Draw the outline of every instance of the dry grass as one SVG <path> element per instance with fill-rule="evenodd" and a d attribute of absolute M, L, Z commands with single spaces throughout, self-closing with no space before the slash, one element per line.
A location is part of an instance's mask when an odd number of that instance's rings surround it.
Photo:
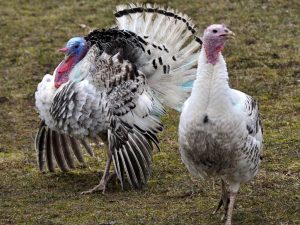
<path fill-rule="evenodd" d="M 51 73 L 62 57 L 56 50 L 63 45 L 72 36 L 86 34 L 90 28 L 81 28 L 78 24 L 85 24 L 89 27 L 109 27 L 113 22 L 112 9 L 122 1 L 94 1 L 90 0 L 68 1 L 15 0 L 0 2 L 0 27 L 1 35 L 0 50 L 1 54 L 0 67 L 0 224 L 204 224 L 221 224 L 218 215 L 210 215 L 218 201 L 219 187 L 217 181 L 215 191 L 211 180 L 206 182 L 192 180 L 182 163 L 178 154 L 177 137 L 178 113 L 171 110 L 164 120 L 166 127 L 165 132 L 160 135 L 162 151 L 154 155 L 153 175 L 147 187 L 140 191 L 121 191 L 118 185 L 110 186 L 106 195 L 96 194 L 85 196 L 79 195 L 80 191 L 86 190 L 98 182 L 97 171 L 100 165 L 103 170 L 105 159 L 99 150 L 100 162 L 90 159 L 90 167 L 66 173 L 42 174 L 37 171 L 33 139 L 39 121 L 34 106 L 34 93 L 37 85 L 45 73 Z M 242 187 L 237 203 L 234 219 L 235 224 L 268 224 L 285 225 L 300 224 L 300 116 L 300 91 L 299 16 L 300 8 L 299 1 L 274 0 L 229 1 L 166 1 L 161 0 L 156 3 L 167 4 L 191 16 L 200 30 L 212 23 L 226 23 L 239 37 L 227 45 L 224 54 L 228 64 L 232 86 L 253 95 L 259 100 L 265 127 L 265 150 L 264 159 L 259 173 L 254 181 Z"/>

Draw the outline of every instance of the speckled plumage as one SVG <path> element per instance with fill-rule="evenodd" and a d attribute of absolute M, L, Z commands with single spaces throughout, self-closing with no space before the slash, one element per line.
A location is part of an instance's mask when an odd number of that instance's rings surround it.
<path fill-rule="evenodd" d="M 69 81 L 54 89 L 54 77 L 47 74 L 39 85 L 36 94 L 36 105 L 43 121 L 38 132 L 36 140 L 36 148 L 39 154 L 40 168 L 43 168 L 43 157 L 46 157 L 49 170 L 53 171 L 55 166 L 52 159 L 52 152 L 59 167 L 64 171 L 73 167 L 71 161 L 67 159 L 68 152 L 73 151 L 79 161 L 84 162 L 78 149 L 73 150 L 77 143 L 81 142 L 88 152 L 92 152 L 88 145 L 87 137 L 96 140 L 99 136 L 108 146 L 108 159 L 103 179 L 106 180 L 110 165 L 113 162 L 117 176 L 123 186 L 126 179 L 133 188 L 141 188 L 149 178 L 151 171 L 153 145 L 159 146 L 157 134 L 163 127 L 160 118 L 165 112 L 162 103 L 175 108 L 180 107 L 188 96 L 189 90 L 180 88 L 183 83 L 195 79 L 196 51 L 201 47 L 201 41 L 194 35 L 195 31 L 190 21 L 189 26 L 181 20 L 188 20 L 183 14 L 174 19 L 175 11 L 167 15 L 168 11 L 161 8 L 153 8 L 150 4 L 145 7 L 133 5 L 129 6 L 119 6 L 116 14 L 118 27 L 105 30 L 98 29 L 93 31 L 84 38 L 90 49 L 83 59 L 74 66 L 69 74 Z M 168 30 L 170 37 L 164 40 L 164 29 Z M 180 41 L 180 45 L 172 46 L 173 42 Z"/>
<path fill-rule="evenodd" d="M 253 98 L 239 91 L 230 88 L 228 81 L 228 75 L 225 61 L 221 53 L 218 54 L 214 65 L 207 58 L 207 54 L 203 47 L 199 56 L 197 77 L 192 90 L 192 94 L 185 103 L 180 117 L 179 132 L 179 141 L 182 160 L 188 169 L 194 176 L 203 178 L 212 177 L 219 177 L 229 185 L 229 190 L 236 193 L 241 183 L 249 182 L 257 173 L 262 151 L 262 126 L 260 120 L 257 103 Z M 231 224 L 231 219 L 225 224 Z"/>

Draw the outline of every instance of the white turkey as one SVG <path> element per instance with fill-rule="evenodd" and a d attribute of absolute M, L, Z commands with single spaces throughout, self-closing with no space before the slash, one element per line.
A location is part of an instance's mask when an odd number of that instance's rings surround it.
<path fill-rule="evenodd" d="M 205 29 L 203 37 L 203 46 L 199 55 L 198 64 L 197 77 L 193 85 L 191 96 L 186 100 L 180 117 L 179 134 L 180 151 L 182 160 L 188 169 L 194 176 L 202 178 L 213 177 L 221 177 L 222 191 L 221 199 L 215 213 L 219 210 L 222 205 L 224 205 L 225 213 L 223 217 L 226 221 L 226 225 L 231 225 L 232 213 L 235 199 L 241 184 L 250 181 L 256 174 L 261 160 L 262 148 L 262 127 L 259 115 L 258 107 L 256 101 L 251 97 L 242 92 L 230 88 L 228 81 L 228 75 L 225 61 L 221 53 L 226 40 L 233 38 L 235 34 L 223 25 L 214 24 Z"/>
<path fill-rule="evenodd" d="M 42 121 L 36 136 L 35 144 L 38 157 L 39 168 L 43 170 L 46 162 L 49 171 L 54 171 L 57 164 L 61 170 L 66 171 L 75 168 L 74 157 L 81 163 L 85 163 L 80 148 L 81 144 L 90 155 L 94 154 L 89 142 L 103 140 L 108 148 L 107 153 L 108 157 L 103 175 L 99 185 L 84 193 L 90 193 L 96 191 L 105 191 L 108 182 L 114 173 L 110 174 L 110 167 L 113 162 L 116 176 L 120 181 L 122 189 L 126 180 L 134 188 L 140 188 L 146 184 L 151 172 L 153 143 L 159 148 L 157 133 L 164 128 L 159 119 L 165 112 L 163 104 L 176 109 L 180 108 L 190 93 L 189 89 L 180 87 L 194 78 L 196 74 L 197 52 L 201 46 L 201 40 L 195 36 L 195 29 L 191 20 L 185 15 L 173 10 L 147 4 L 143 6 L 139 5 L 118 6 L 115 14 L 116 20 L 116 27 L 104 30 L 96 29 L 84 37 L 76 37 L 69 40 L 65 48 L 59 50 L 65 53 L 65 58 L 56 68 L 53 75 L 45 75 L 35 94 L 37 108 Z"/>

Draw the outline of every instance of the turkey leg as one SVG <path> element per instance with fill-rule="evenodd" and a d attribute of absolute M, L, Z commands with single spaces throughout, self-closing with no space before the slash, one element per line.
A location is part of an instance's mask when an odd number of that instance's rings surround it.
<path fill-rule="evenodd" d="M 112 155 L 110 151 L 109 150 L 107 162 L 106 163 L 105 170 L 99 184 L 93 188 L 87 191 L 82 192 L 81 194 L 88 194 L 99 191 L 102 191 L 103 195 L 104 194 L 108 183 L 116 176 L 116 173 L 110 173 L 110 167 L 112 160 Z"/>
<path fill-rule="evenodd" d="M 221 197 L 218 205 L 216 209 L 213 213 L 214 214 L 216 214 L 223 204 L 224 206 L 224 212 L 225 210 L 224 214 L 221 219 L 222 221 L 226 219 L 228 210 L 228 206 L 230 201 L 228 194 L 228 192 L 226 188 L 226 185 L 223 179 L 221 179 Z"/>
<path fill-rule="evenodd" d="M 227 217 L 225 225 L 232 225 L 232 215 L 235 201 L 237 194 L 237 192 L 230 191 L 229 196 L 230 194 L 230 200 L 227 212 Z"/>

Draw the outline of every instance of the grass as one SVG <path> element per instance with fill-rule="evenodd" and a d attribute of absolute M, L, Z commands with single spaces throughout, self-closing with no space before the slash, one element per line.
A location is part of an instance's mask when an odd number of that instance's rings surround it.
<path fill-rule="evenodd" d="M 63 45 L 70 37 L 85 34 L 92 28 L 98 27 L 105 28 L 113 24 L 113 12 L 115 5 L 126 2 L 117 0 L 109 1 L 76 0 L 61 1 L 15 0 L 13 1 L 0 1 L 0 31 L 1 35 L 0 50 L 1 54 L 0 63 L 0 224 L 173 224 L 222 224 L 219 220 L 219 215 L 211 215 L 219 196 L 219 182 L 204 181 L 192 179 L 180 160 L 177 143 L 177 129 L 179 114 L 172 110 L 168 110 L 168 115 L 163 119 L 166 129 L 160 136 L 162 151 L 154 155 L 153 175 L 147 187 L 139 191 L 127 190 L 121 191 L 119 185 L 111 185 L 106 195 L 96 194 L 81 196 L 79 193 L 90 188 L 98 182 L 97 170 L 104 168 L 105 159 L 101 150 L 97 153 L 100 160 L 89 159 L 89 167 L 67 173 L 41 174 L 37 169 L 33 141 L 38 123 L 38 117 L 34 105 L 34 94 L 37 85 L 45 73 L 51 73 L 62 57 L 56 50 Z M 235 224 L 256 224 L 285 225 L 300 224 L 300 87 L 299 21 L 300 3 L 295 0 L 287 1 L 283 0 L 217 1 L 161 1 L 155 2 L 176 8 L 190 16 L 198 26 L 200 31 L 211 23 L 224 23 L 237 34 L 237 39 L 227 45 L 223 53 L 227 61 L 232 86 L 252 95 L 259 101 L 265 129 L 265 139 L 264 158 L 260 171 L 255 180 L 242 186 L 237 202 L 234 217 Z M 86 24 L 86 29 L 79 25 Z"/>

